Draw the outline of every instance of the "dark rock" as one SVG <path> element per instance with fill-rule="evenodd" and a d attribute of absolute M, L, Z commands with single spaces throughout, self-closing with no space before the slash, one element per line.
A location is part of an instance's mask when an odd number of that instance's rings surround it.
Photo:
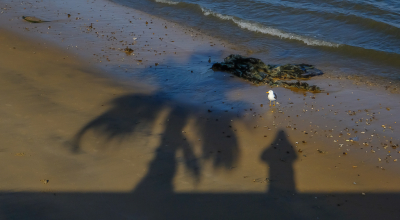
<path fill-rule="evenodd" d="M 294 64 L 280 65 L 267 65 L 257 58 L 250 58 L 232 54 L 225 58 L 223 62 L 213 64 L 212 69 L 215 71 L 224 71 L 232 73 L 237 76 L 248 80 L 256 84 L 262 83 L 271 85 L 272 86 L 281 86 L 301 89 L 318 92 L 320 88 L 316 86 L 311 86 L 307 83 L 298 81 L 299 82 L 286 82 L 281 80 L 307 79 L 311 77 L 323 74 L 321 71 L 308 64 L 300 64 L 292 65 Z"/>

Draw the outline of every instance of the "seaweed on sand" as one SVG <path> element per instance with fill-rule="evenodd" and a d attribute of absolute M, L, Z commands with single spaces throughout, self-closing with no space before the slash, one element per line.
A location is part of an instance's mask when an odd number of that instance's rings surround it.
<path fill-rule="evenodd" d="M 316 69 L 313 65 L 305 64 L 268 65 L 267 65 L 259 59 L 255 58 L 244 57 L 240 55 L 234 55 L 232 54 L 225 58 L 223 62 L 213 64 L 212 69 L 216 71 L 224 71 L 229 72 L 239 77 L 244 78 L 256 84 L 264 83 L 273 86 L 281 86 L 289 88 L 294 88 L 308 91 L 317 92 L 322 91 L 317 85 L 309 85 L 308 83 L 299 81 L 295 82 L 287 82 L 282 80 L 306 79 L 323 74 L 320 70 Z"/>

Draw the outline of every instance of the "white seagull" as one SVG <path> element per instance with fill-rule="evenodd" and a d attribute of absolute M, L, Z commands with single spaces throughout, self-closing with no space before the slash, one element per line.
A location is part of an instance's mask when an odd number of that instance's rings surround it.
<path fill-rule="evenodd" d="M 271 90 L 267 91 L 269 92 L 265 92 L 268 93 L 268 98 L 270 101 L 270 105 L 268 106 L 271 106 L 271 102 L 274 101 L 274 105 L 272 106 L 275 106 L 277 98 L 277 95 Z"/>

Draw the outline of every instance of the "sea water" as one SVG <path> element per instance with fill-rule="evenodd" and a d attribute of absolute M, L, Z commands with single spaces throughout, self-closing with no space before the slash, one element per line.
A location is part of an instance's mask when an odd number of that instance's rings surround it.
<path fill-rule="evenodd" d="M 400 1 L 390 0 L 351 0 L 347 1 L 337 0 L 112 0 L 113 2 L 140 10 L 203 32 L 246 48 L 255 56 L 270 64 L 303 63 L 313 64 L 327 72 L 335 74 L 353 74 L 383 78 L 390 80 L 400 80 Z"/>

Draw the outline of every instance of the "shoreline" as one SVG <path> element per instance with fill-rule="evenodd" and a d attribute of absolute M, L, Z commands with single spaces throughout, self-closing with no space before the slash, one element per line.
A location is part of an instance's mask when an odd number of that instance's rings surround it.
<path fill-rule="evenodd" d="M 265 93 L 270 88 L 266 86 L 254 86 L 227 73 L 215 73 L 209 70 L 208 57 L 217 62 L 236 50 L 224 47 L 225 43 L 193 32 L 192 36 L 182 34 L 186 31 L 167 22 L 127 8 L 114 6 L 107 13 L 130 11 L 135 31 L 125 34 L 121 18 L 115 18 L 116 27 L 109 21 L 101 21 L 95 17 L 102 6 L 98 3 L 90 5 L 92 12 L 83 12 L 87 6 L 78 8 L 83 18 L 74 20 L 78 12 L 71 12 L 71 18 L 58 11 L 64 18 L 55 22 L 32 24 L 19 20 L 10 21 L 13 30 L 29 27 L 30 31 L 20 31 L 10 32 L 2 30 L 0 49 L 3 105 L 0 109 L 3 120 L 0 154 L 3 168 L 1 175 L 4 179 L 0 188 L 0 193 L 41 193 L 119 193 L 136 194 L 145 181 L 150 185 L 144 190 L 151 199 L 169 192 L 162 187 L 172 187 L 175 194 L 253 194 L 271 192 L 274 183 L 283 183 L 281 191 L 277 190 L 275 197 L 284 200 L 288 198 L 287 192 L 303 195 L 341 194 L 340 199 L 362 194 L 399 193 L 400 169 L 395 160 L 400 158 L 400 148 L 392 146 L 400 143 L 399 138 L 395 135 L 400 123 L 395 113 L 400 109 L 398 95 L 372 87 L 356 86 L 350 81 L 316 77 L 306 82 L 326 88 L 323 93 L 294 92 L 280 87 L 271 88 L 278 94 L 279 105 L 269 108 Z M 10 19 L 22 16 L 21 10 L 12 7 L 8 13 Z M 47 29 L 54 32 L 42 38 L 31 31 L 43 32 Z M 125 55 L 124 46 L 134 47 L 134 55 Z M 279 175 L 271 177 L 273 164 L 278 164 Z M 19 197 L 6 197 L 9 203 L 21 201 Z M 46 12 L 39 10 L 45 3 L 37 4 L 38 17 Z M 69 35 L 59 38 L 53 37 L 60 31 Z M 373 206 L 375 201 L 366 199 L 367 204 Z M 82 29 L 72 33 L 73 25 Z M 395 204 L 397 199 L 391 198 L 387 203 Z M 61 201 L 58 205 L 70 203 L 67 199 Z M 346 141 L 357 136 L 359 141 Z M 154 170 L 165 175 L 157 177 Z M 263 152 L 273 152 L 271 158 Z M 158 157 L 165 161 L 157 165 Z M 93 22 L 93 30 L 86 27 Z M 99 207 L 108 204 L 100 201 Z M 286 170 L 293 173 L 283 175 Z M 383 209 L 376 214 L 389 211 Z M 293 185 L 283 184 L 292 181 Z M 351 207 L 358 207 L 356 202 Z"/>
<path fill-rule="evenodd" d="M 188 26 L 199 28 L 204 32 L 211 36 L 226 40 L 235 45 L 242 45 L 255 52 L 254 57 L 261 58 L 264 62 L 276 65 L 278 64 L 283 65 L 288 63 L 297 64 L 303 63 L 312 64 L 327 72 L 331 72 L 338 75 L 363 75 L 364 78 L 368 77 L 371 81 L 382 80 L 383 76 L 387 77 L 384 82 L 389 83 L 389 80 L 398 83 L 396 67 L 396 59 L 397 55 L 377 52 L 374 56 L 369 53 L 372 51 L 362 48 L 349 46 L 345 40 L 338 48 L 323 46 L 307 46 L 297 38 L 290 39 L 277 35 L 283 27 L 276 29 L 272 28 L 275 24 L 274 19 L 279 17 L 284 21 L 286 17 L 291 17 L 290 13 L 282 17 L 279 14 L 266 16 L 272 19 L 269 23 L 261 13 L 259 16 L 247 21 L 252 15 L 248 14 L 244 11 L 243 15 L 247 17 L 241 17 L 240 9 L 236 7 L 229 9 L 229 3 L 216 2 L 212 4 L 205 4 L 205 2 L 179 1 L 181 2 L 173 5 L 170 2 L 141 0 L 134 2 L 123 0 L 114 0 L 112 1 L 128 7 L 136 8 L 164 19 L 176 22 L 184 26 Z M 227 9 L 222 9 L 212 8 L 212 5 L 219 5 Z M 211 6 L 211 8 L 207 8 L 207 5 Z M 226 12 L 228 16 L 224 16 Z"/>

